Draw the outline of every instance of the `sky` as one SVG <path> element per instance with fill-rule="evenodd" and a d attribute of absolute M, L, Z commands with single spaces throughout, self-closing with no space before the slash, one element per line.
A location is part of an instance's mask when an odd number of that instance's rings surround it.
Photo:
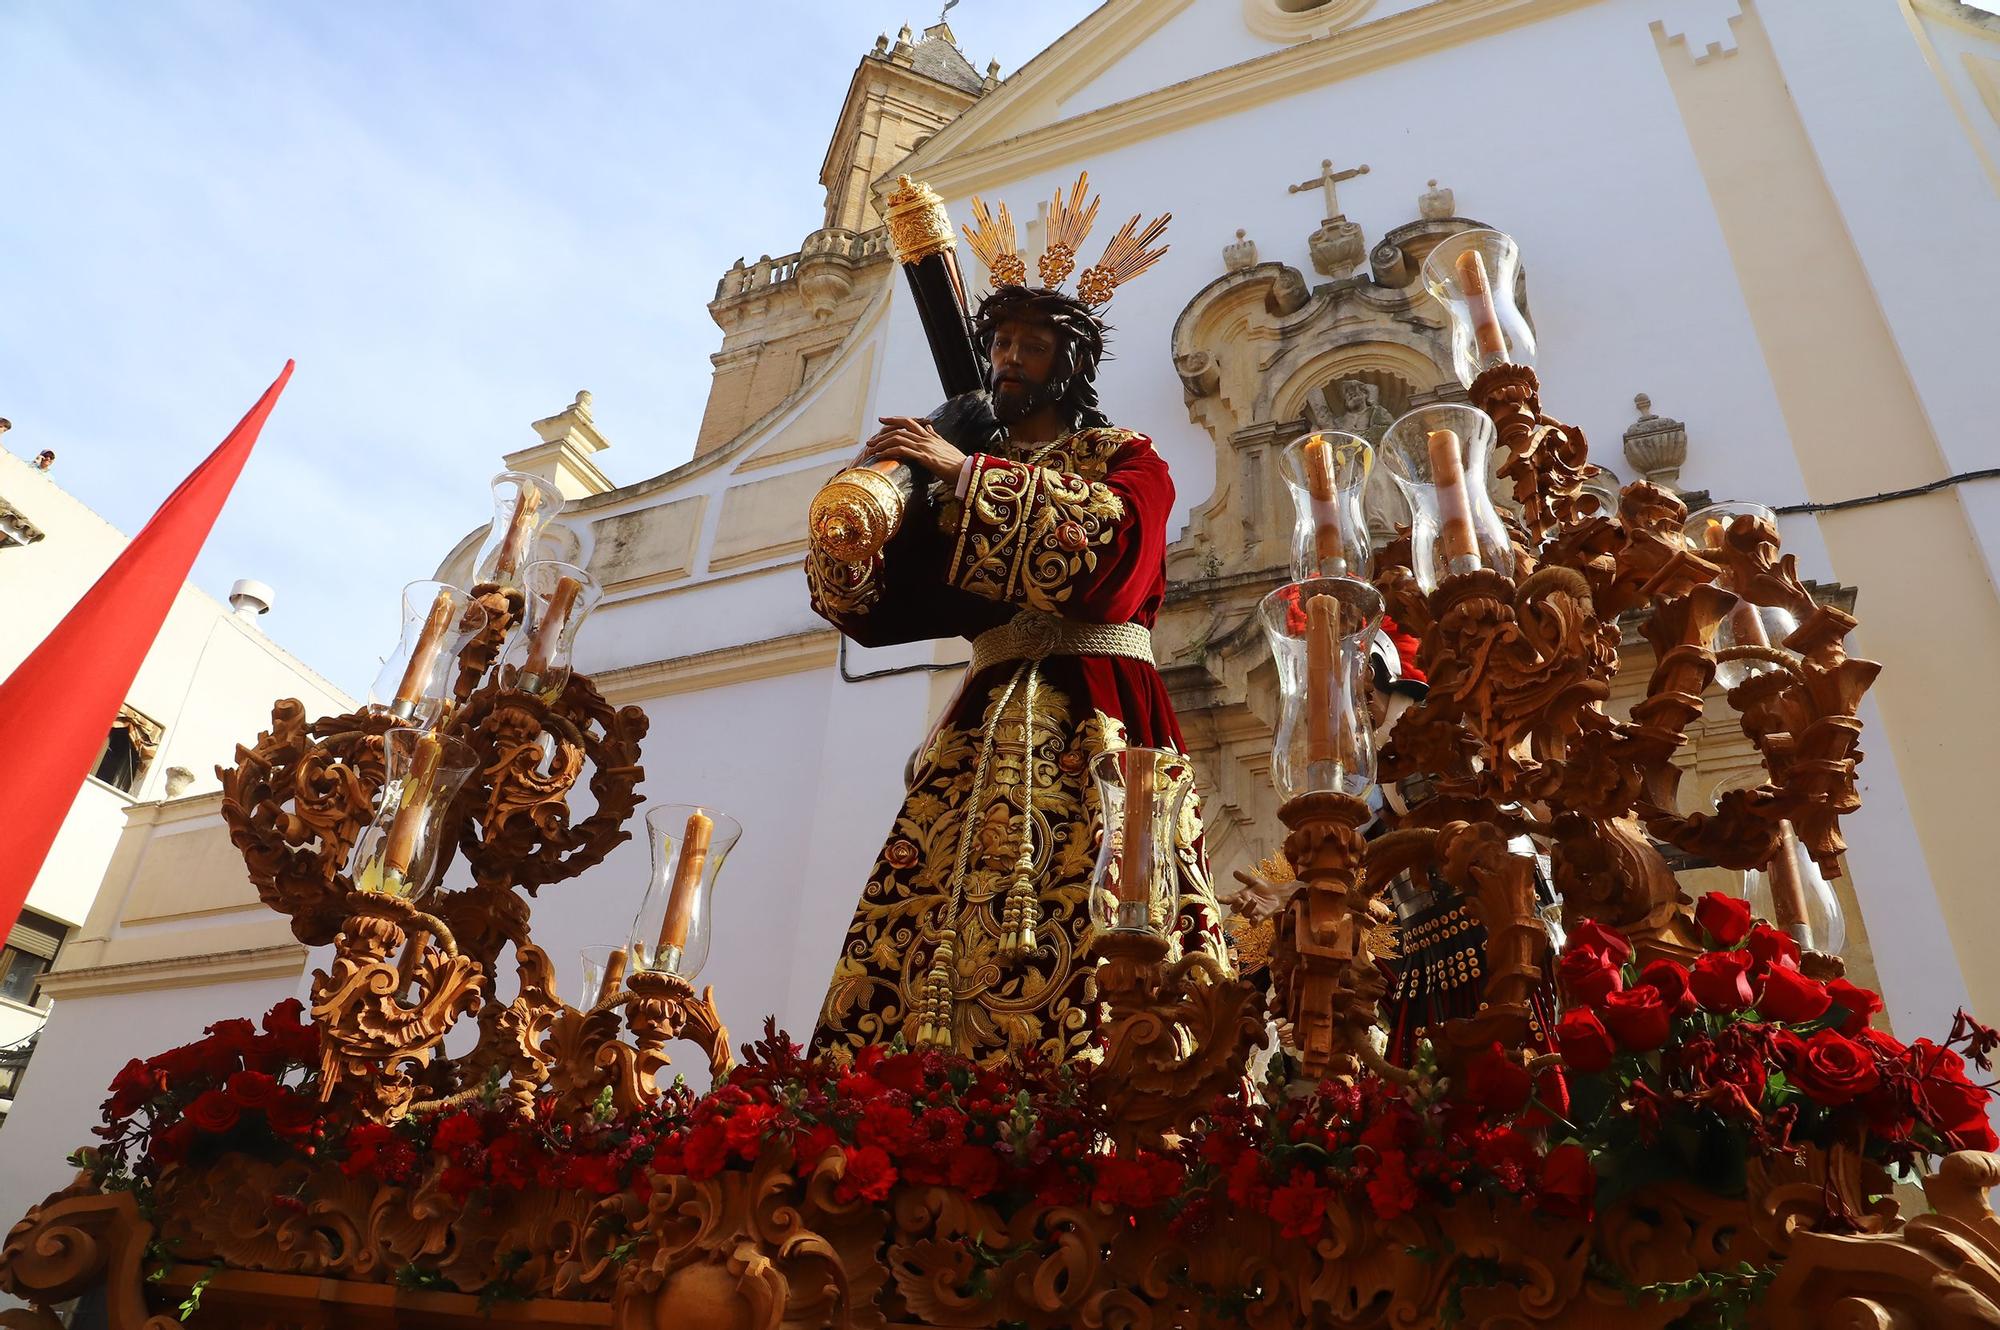
<path fill-rule="evenodd" d="M 293 357 L 299 366 L 195 569 L 193 582 L 220 599 L 243 576 L 272 584 L 277 605 L 259 626 L 339 686 L 359 696 L 396 638 L 401 585 L 430 575 L 449 548 L 491 514 L 488 480 L 505 454 L 536 442 L 529 425 L 591 389 L 596 422 L 613 446 L 596 460 L 619 485 L 660 474 L 690 457 L 721 335 L 705 310 L 718 278 L 736 257 L 789 253 L 821 220 L 820 163 L 853 68 L 878 33 L 936 22 L 935 0 L 602 1 L 554 6 L 534 0 L 323 0 L 319 3 L 69 0 L 0 6 L 0 155 L 10 185 L 0 211 L 0 413 L 15 425 L 0 443 L 23 458 L 54 449 L 52 478 L 122 530 L 133 533 Z M 997 58 L 1004 78 L 1096 7 L 1095 0 L 960 0 L 948 20 L 975 68 Z"/>

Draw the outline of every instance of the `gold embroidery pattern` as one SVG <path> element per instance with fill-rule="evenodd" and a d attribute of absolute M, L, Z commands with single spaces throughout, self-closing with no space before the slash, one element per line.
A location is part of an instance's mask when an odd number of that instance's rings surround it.
<path fill-rule="evenodd" d="M 848 929 L 821 1016 L 814 1046 L 851 1049 L 901 1036 L 916 1043 L 918 1001 L 942 931 L 950 926 L 950 881 L 965 816 L 975 816 L 974 845 L 958 914 L 951 968 L 953 1047 L 982 1061 L 997 1062 L 1035 1048 L 1054 1061 L 1089 1055 L 1099 1014 L 1089 943 L 1089 881 L 1095 856 L 1096 800 L 1088 759 L 1126 744 L 1124 724 L 1097 712 L 1077 726 L 1066 692 L 1044 683 L 1034 696 L 1033 808 L 1022 809 L 1024 712 L 1018 697 L 998 714 L 999 688 L 989 690 L 978 727 L 944 726 L 925 755 Z M 1024 817 L 1031 820 L 1040 916 L 1036 949 L 1018 960 L 1001 959 L 1003 904 L 1016 869 Z M 1219 909 L 1199 872 L 1184 872 L 1184 895 L 1175 932 L 1176 950 L 1194 945 L 1224 961 Z M 984 727 L 998 725 L 985 808 L 967 809 Z M 1184 871 L 1200 864 L 1198 815 L 1190 809 L 1182 824 Z M 914 860 L 901 842 L 918 848 Z"/>
<path fill-rule="evenodd" d="M 828 619 L 865 614 L 880 599 L 880 580 L 877 576 L 883 562 L 880 554 L 860 562 L 845 562 L 832 558 L 815 543 L 809 545 L 806 569 L 811 605 L 815 612 Z"/>
<path fill-rule="evenodd" d="M 1070 596 L 1075 578 L 1096 568 L 1098 548 L 1111 542 L 1124 511 L 1123 501 L 1102 482 L 1113 456 L 1138 436 L 1129 431 L 1108 428 L 1079 431 L 1044 448 L 1027 461 L 1004 466 L 977 462 L 964 504 L 951 504 L 941 517 L 957 534 L 946 580 L 974 594 L 1054 612 Z"/>

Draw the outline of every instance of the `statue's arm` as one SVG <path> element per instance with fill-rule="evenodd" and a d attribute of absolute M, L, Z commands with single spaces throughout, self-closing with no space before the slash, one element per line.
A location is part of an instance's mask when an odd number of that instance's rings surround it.
<path fill-rule="evenodd" d="M 1096 436 L 1112 452 L 1101 481 L 1070 472 L 975 453 L 944 569 L 946 583 L 979 596 L 1093 622 L 1129 622 L 1163 594 L 1167 520 L 1175 492 L 1166 464 L 1144 436 L 1122 431 L 1101 431 Z"/>
<path fill-rule="evenodd" d="M 937 572 L 939 559 L 935 549 L 935 519 L 920 487 L 903 522 L 881 551 L 864 560 L 849 562 L 832 558 L 814 541 L 809 540 L 805 568 L 812 610 L 860 646 L 873 647 L 950 635 L 953 630 L 940 622 L 938 600 L 945 586 Z"/>

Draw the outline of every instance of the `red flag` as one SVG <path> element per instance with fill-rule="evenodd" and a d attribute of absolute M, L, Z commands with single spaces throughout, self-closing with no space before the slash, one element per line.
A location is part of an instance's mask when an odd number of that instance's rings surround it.
<path fill-rule="evenodd" d="M 218 448 L 187 477 L 67 616 L 0 686 L 0 875 L 0 940 L 12 926 L 138 672 L 292 370 L 292 361 Z"/>

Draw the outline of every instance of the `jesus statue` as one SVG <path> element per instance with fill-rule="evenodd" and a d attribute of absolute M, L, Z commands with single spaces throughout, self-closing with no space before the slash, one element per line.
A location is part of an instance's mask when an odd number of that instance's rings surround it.
<path fill-rule="evenodd" d="M 884 417 L 861 459 L 909 462 L 927 494 L 877 556 L 843 563 L 814 548 L 807 565 L 813 609 L 864 647 L 949 637 L 969 638 L 973 657 L 959 693 L 914 761 L 909 787 L 845 936 L 813 1041 L 819 1051 L 893 1041 L 951 1049 L 989 1064 L 1033 1052 L 1053 1061 L 1090 1056 L 1101 1015 L 1090 948 L 1089 894 L 1099 816 L 1089 767 L 1097 755 L 1131 745 L 1182 750 L 1180 730 L 1154 660 L 1150 630 L 1164 599 L 1167 524 L 1175 493 L 1166 464 L 1144 435 L 1113 427 L 1099 408 L 1094 384 L 1107 329 L 1089 305 L 1055 289 L 1003 284 L 981 302 L 973 319 L 999 429 L 967 451 L 920 418 Z M 1168 958 L 1199 949 L 1226 963 L 1219 911 L 1208 881 L 1198 811 L 1190 799 L 1175 840 L 1179 876 Z"/>

